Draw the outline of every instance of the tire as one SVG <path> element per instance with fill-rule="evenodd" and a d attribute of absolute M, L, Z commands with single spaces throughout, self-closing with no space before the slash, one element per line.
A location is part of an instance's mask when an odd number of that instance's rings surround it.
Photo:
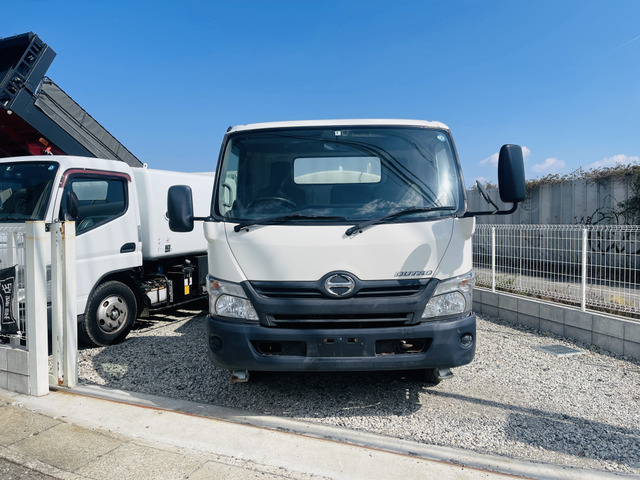
<path fill-rule="evenodd" d="M 424 370 L 423 375 L 424 380 L 428 383 L 434 385 L 438 385 L 441 381 L 442 379 L 439 374 L 439 369 L 437 368 L 429 368 Z"/>
<path fill-rule="evenodd" d="M 135 321 L 137 314 L 137 306 L 134 294 L 128 286 L 118 281 L 109 281 L 98 286 L 90 296 L 87 305 L 84 319 L 79 325 L 79 336 L 83 343 L 92 346 L 105 346 L 121 342 L 129 333 Z"/>

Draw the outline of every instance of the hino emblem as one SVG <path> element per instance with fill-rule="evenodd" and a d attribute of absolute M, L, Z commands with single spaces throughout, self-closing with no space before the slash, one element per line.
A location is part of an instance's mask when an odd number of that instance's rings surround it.
<path fill-rule="evenodd" d="M 356 284 L 354 280 L 350 275 L 340 273 L 329 276 L 324 283 L 324 289 L 329 295 L 337 297 L 344 297 L 350 295 L 354 291 Z"/>

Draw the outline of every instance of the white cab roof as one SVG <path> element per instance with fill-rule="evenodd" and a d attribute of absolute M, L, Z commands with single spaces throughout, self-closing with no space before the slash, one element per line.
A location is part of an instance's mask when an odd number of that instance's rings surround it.
<path fill-rule="evenodd" d="M 27 156 L 1 158 L 0 162 L 47 162 L 58 163 L 62 171 L 71 168 L 113 171 L 124 173 L 130 173 L 133 168 L 123 161 L 90 157 L 86 157 L 70 155 L 25 155 Z"/>
<path fill-rule="evenodd" d="M 266 129 L 281 128 L 304 127 L 343 127 L 366 126 L 408 126 L 449 130 L 447 126 L 440 122 L 417 120 L 389 119 L 341 119 L 337 120 L 314 120 L 292 121 L 270 122 L 241 125 L 236 126 L 229 129 L 227 133 L 243 131 Z"/>

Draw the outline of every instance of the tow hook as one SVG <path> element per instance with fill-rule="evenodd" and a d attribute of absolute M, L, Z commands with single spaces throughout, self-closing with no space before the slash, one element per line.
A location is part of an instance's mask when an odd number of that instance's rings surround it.
<path fill-rule="evenodd" d="M 424 379 L 429 383 L 435 385 L 439 384 L 443 380 L 452 378 L 453 374 L 450 368 L 444 367 L 437 367 L 433 368 L 428 368 L 424 370 Z"/>
<path fill-rule="evenodd" d="M 248 371 L 244 370 L 245 371 L 231 371 L 231 376 L 230 381 L 236 383 L 243 383 L 248 382 L 250 376 Z"/>

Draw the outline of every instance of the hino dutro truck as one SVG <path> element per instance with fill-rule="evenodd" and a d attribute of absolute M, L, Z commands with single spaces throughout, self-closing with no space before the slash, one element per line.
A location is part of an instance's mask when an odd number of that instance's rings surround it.
<path fill-rule="evenodd" d="M 210 360 L 216 365 L 232 371 L 232 380 L 247 380 L 249 371 L 423 370 L 428 380 L 436 382 L 451 375 L 450 369 L 473 361 L 476 343 L 476 317 L 471 308 L 474 283 L 471 241 L 477 214 L 511 213 L 525 197 L 524 168 L 521 147 L 507 144 L 500 149 L 498 173 L 501 200 L 514 205 L 507 211 L 468 212 L 460 164 L 448 126 L 435 122 L 399 120 L 339 120 L 263 123 L 230 128 L 224 138 L 218 164 L 210 214 L 204 219 L 193 212 L 193 197 L 188 187 L 171 187 L 168 200 L 170 229 L 191 232 L 194 220 L 203 220 L 208 247 L 208 269 L 209 312 L 206 335 Z M 197 196 L 197 204 L 208 201 Z"/>
<path fill-rule="evenodd" d="M 175 234 L 169 230 L 166 209 L 167 189 L 174 184 L 188 184 L 198 196 L 210 197 L 213 186 L 213 174 L 202 175 L 149 169 L 50 79 L 44 76 L 56 53 L 32 32 L 0 39 L 0 162 L 0 226 L 35 221 L 51 222 L 74 220 L 76 229 L 78 331 L 80 340 L 89 345 L 107 345 L 124 339 L 138 316 L 147 311 L 155 311 L 206 296 L 207 245 L 202 233 Z M 208 214 L 208 206 L 201 206 L 202 214 Z"/>

